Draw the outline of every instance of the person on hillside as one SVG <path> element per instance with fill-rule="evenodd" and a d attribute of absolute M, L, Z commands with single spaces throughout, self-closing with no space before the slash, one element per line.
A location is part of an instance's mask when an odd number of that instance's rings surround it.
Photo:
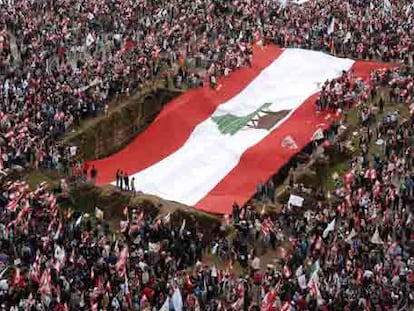
<path fill-rule="evenodd" d="M 121 176 L 120 175 L 120 171 L 119 168 L 116 172 L 116 187 L 119 188 L 120 188 L 121 181 L 120 183 Z"/>
<path fill-rule="evenodd" d="M 124 175 L 122 169 L 119 174 L 119 188 L 122 192 L 123 191 L 124 179 Z"/>
<path fill-rule="evenodd" d="M 215 90 L 217 87 L 217 80 L 215 74 L 211 74 L 210 77 L 210 85 L 211 89 Z"/>
<path fill-rule="evenodd" d="M 130 182 L 131 190 L 134 195 L 136 194 L 135 181 L 135 177 L 132 177 Z"/>
<path fill-rule="evenodd" d="M 98 172 L 95 166 L 93 164 L 90 174 L 91 180 L 93 184 L 96 184 L 97 176 Z"/>
<path fill-rule="evenodd" d="M 382 96 L 381 96 L 379 100 L 379 113 L 381 113 L 382 115 L 384 108 L 384 100 Z"/>
<path fill-rule="evenodd" d="M 89 164 L 86 162 L 84 162 L 82 169 L 82 179 L 83 177 L 86 181 L 88 174 L 89 168 Z"/>
<path fill-rule="evenodd" d="M 129 191 L 130 190 L 129 177 L 127 172 L 125 171 L 123 176 L 124 184 L 124 189 L 125 191 Z"/>

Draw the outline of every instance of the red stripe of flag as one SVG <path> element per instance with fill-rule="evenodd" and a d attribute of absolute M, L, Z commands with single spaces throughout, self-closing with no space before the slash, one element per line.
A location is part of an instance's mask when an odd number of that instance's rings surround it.
<path fill-rule="evenodd" d="M 109 183 L 115 180 L 116 169 L 120 169 L 130 174 L 140 171 L 160 161 L 180 148 L 186 141 L 196 126 L 212 115 L 216 108 L 238 94 L 267 67 L 282 54 L 283 50 L 274 46 L 267 46 L 264 50 L 255 49 L 252 67 L 243 68 L 219 80 L 222 87 L 219 92 L 208 87 L 188 91 L 166 105 L 151 125 L 129 145 L 119 152 L 109 157 L 99 160 L 89 162 L 90 166 L 94 164 L 98 171 L 97 181 L 100 185 Z"/>
<path fill-rule="evenodd" d="M 333 118 L 327 119 L 328 113 L 317 113 L 315 106 L 315 102 L 318 96 L 318 93 L 308 98 L 290 117 L 270 134 L 257 144 L 247 150 L 242 156 L 237 166 L 223 179 L 201 200 L 196 204 L 196 208 L 210 212 L 221 214 L 231 212 L 233 202 L 237 202 L 241 205 L 248 201 L 254 194 L 257 188 L 258 183 L 265 182 L 293 157 L 297 153 L 302 149 L 310 142 L 315 131 L 321 127 L 328 128 L 333 120 Z M 384 63 L 357 61 L 351 68 L 354 72 L 356 77 L 367 79 L 373 70 L 384 67 Z M 291 136 L 299 149 L 282 148 L 282 142 L 287 136 Z"/>

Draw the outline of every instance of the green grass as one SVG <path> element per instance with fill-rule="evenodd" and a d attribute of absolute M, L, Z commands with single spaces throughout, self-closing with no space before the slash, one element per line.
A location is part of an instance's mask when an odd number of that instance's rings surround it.
<path fill-rule="evenodd" d="M 49 189 L 51 189 L 57 186 L 58 186 L 59 182 L 58 178 L 54 176 L 53 177 L 50 175 L 40 170 L 34 170 L 28 173 L 27 180 L 29 185 L 31 189 L 35 189 L 39 184 L 45 181 L 48 183 Z"/>
<path fill-rule="evenodd" d="M 347 114 L 347 121 L 350 127 L 354 127 L 358 126 L 359 122 L 358 112 L 358 108 L 356 107 L 354 107 L 348 111 Z"/>
<path fill-rule="evenodd" d="M 326 178 L 325 180 L 324 187 L 323 187 L 326 191 L 330 191 L 332 193 L 335 188 L 335 182 L 333 178 L 333 174 L 336 173 L 339 175 L 339 178 L 342 178 L 343 174 L 349 169 L 349 162 L 346 160 L 343 161 L 336 164 L 337 165 L 330 166 L 327 172 Z"/>
<path fill-rule="evenodd" d="M 326 176 L 323 181 L 323 189 L 332 192 L 335 188 L 335 183 L 332 177 L 335 172 L 339 175 L 339 178 L 343 178 L 343 174 L 349 170 L 349 161 L 352 156 L 344 157 L 339 160 L 335 157 L 336 161 L 328 167 Z M 353 135 L 353 132 L 360 130 L 360 124 L 358 116 L 358 107 L 354 107 L 347 112 L 347 121 L 349 129 L 348 139 L 352 142 L 352 146 L 354 147 L 353 156 L 360 154 L 359 141 L 359 135 Z M 389 113 L 396 111 L 399 111 L 400 115 L 400 125 L 409 114 L 409 110 L 406 104 L 387 103 L 384 107 L 383 113 L 377 115 L 376 123 Z M 383 147 L 376 144 L 375 136 L 373 138 L 369 147 L 369 151 L 368 155 L 370 159 L 374 154 L 383 157 Z M 376 126 L 374 123 L 370 128 L 374 131 Z"/>

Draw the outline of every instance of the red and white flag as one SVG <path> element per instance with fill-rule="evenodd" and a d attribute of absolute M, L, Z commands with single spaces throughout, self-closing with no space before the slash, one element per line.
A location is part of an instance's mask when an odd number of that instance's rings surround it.
<path fill-rule="evenodd" d="M 264 297 L 261 304 L 260 309 L 260 311 L 272 311 L 273 309 L 273 304 L 275 303 L 278 292 L 276 289 L 271 289 L 273 290 L 268 291 Z"/>
<path fill-rule="evenodd" d="M 12 283 L 12 287 L 17 288 L 24 288 L 26 285 L 24 277 L 21 272 L 20 268 L 16 267 L 13 275 L 11 285 Z"/>
<path fill-rule="evenodd" d="M 126 273 L 126 262 L 129 255 L 128 247 L 127 246 L 123 246 L 125 247 L 118 253 L 117 257 L 117 261 L 115 265 L 115 267 L 121 277 L 124 277 Z"/>
<path fill-rule="evenodd" d="M 291 276 L 292 275 L 290 267 L 288 265 L 284 265 L 283 268 L 283 274 L 285 278 L 289 279 Z"/>
<path fill-rule="evenodd" d="M 291 305 L 289 301 L 285 301 L 280 310 L 281 311 L 290 311 L 291 309 Z"/>
<path fill-rule="evenodd" d="M 39 287 L 39 291 L 42 296 L 49 296 L 52 294 L 51 279 L 51 274 L 50 269 L 45 269 L 41 277 Z"/>
<path fill-rule="evenodd" d="M 264 219 L 261 225 L 261 230 L 263 235 L 265 236 L 269 235 L 272 230 L 273 230 L 272 228 L 273 224 L 270 218 L 265 218 L 267 219 Z"/>
<path fill-rule="evenodd" d="M 29 277 L 32 282 L 39 283 L 40 281 L 40 277 L 41 275 L 39 263 L 38 264 L 37 259 L 32 265 L 30 268 L 29 273 Z"/>
<path fill-rule="evenodd" d="M 309 285 L 308 285 L 311 291 L 312 295 L 316 298 L 318 296 L 319 290 L 318 285 L 315 279 L 316 278 L 311 278 L 310 282 L 309 280 Z"/>
<path fill-rule="evenodd" d="M 119 164 L 135 178 L 136 188 L 144 192 L 211 212 L 222 214 L 231 213 L 233 202 L 244 203 L 251 198 L 258 184 L 266 180 L 282 167 L 292 157 L 312 140 L 313 133 L 323 125 L 324 130 L 335 120 L 325 121 L 328 112 L 316 113 L 315 101 L 324 82 L 341 76 L 343 72 L 353 70 L 357 77 L 367 78 L 372 70 L 384 64 L 354 61 L 350 59 L 338 58 L 321 52 L 298 49 L 281 49 L 271 45 L 262 50 L 255 48 L 251 67 L 241 69 L 220 80 L 221 90 L 212 90 L 208 87 L 187 92 L 167 105 L 146 131 L 120 152 L 107 158 L 91 162 L 99 171 L 98 184 L 113 183 Z"/>

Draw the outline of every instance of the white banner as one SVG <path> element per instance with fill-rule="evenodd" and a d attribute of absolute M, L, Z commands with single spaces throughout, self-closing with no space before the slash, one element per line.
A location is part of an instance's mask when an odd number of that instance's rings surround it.
<path fill-rule="evenodd" d="M 289 198 L 288 205 L 299 207 L 302 207 L 303 205 L 304 198 L 300 197 L 301 196 L 293 195 L 291 194 Z"/>

